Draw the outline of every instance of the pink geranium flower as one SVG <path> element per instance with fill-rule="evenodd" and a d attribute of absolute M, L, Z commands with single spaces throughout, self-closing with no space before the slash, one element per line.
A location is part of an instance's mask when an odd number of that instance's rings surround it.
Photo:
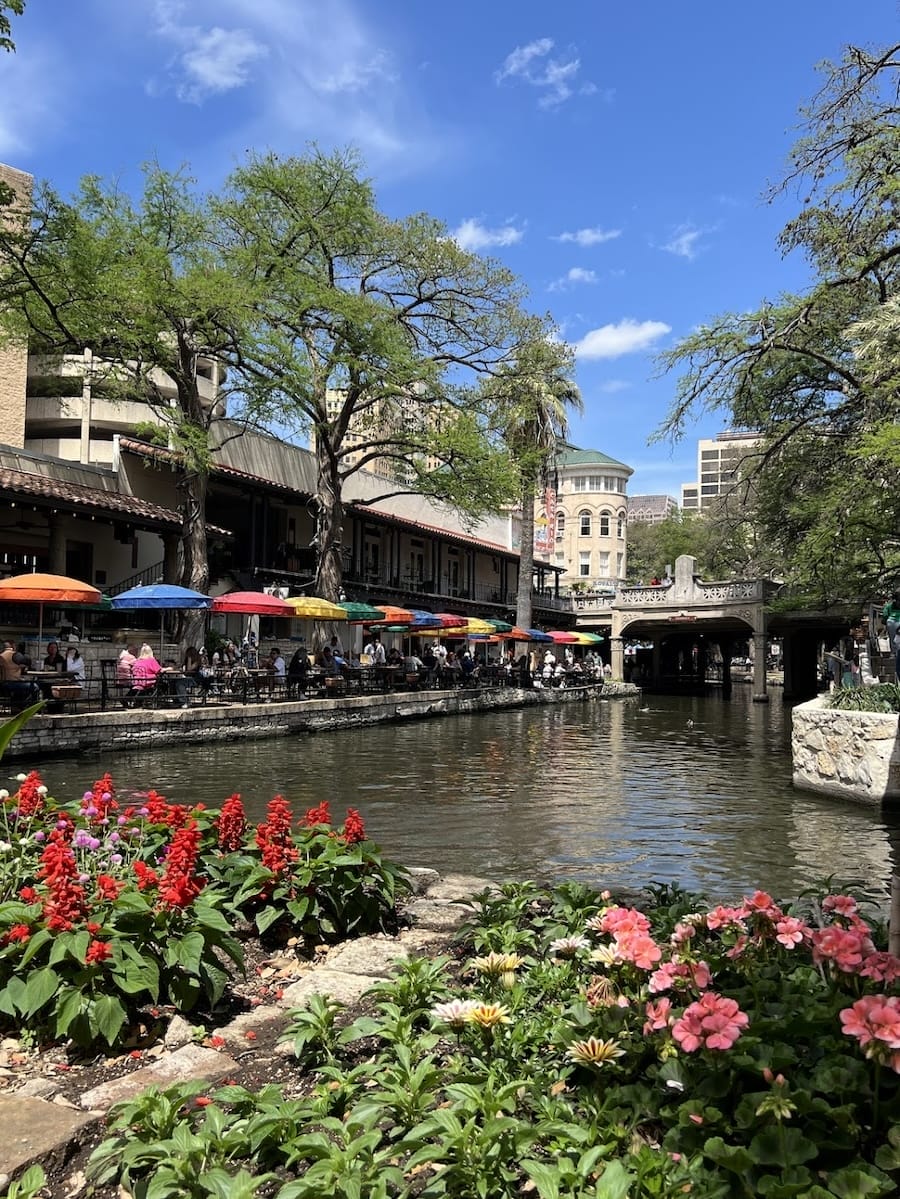
<path fill-rule="evenodd" d="M 677 1043 L 688 1053 L 703 1048 L 718 1050 L 726 1050 L 730 1048 L 749 1024 L 749 1018 L 739 1007 L 736 1000 L 707 991 L 700 999 L 687 1007 L 680 1018 L 673 1023 L 672 1034 Z"/>
<path fill-rule="evenodd" d="M 631 962 L 640 969 L 652 970 L 656 962 L 661 959 L 662 951 L 652 938 L 643 932 L 627 932 L 617 934 L 615 940 L 620 955 L 623 960 Z"/>
<path fill-rule="evenodd" d="M 823 911 L 827 913 L 835 913 L 849 918 L 858 912 L 858 902 L 854 897 L 846 895 L 829 895 L 824 898 L 822 905 Z"/>
<path fill-rule="evenodd" d="M 862 1047 L 872 1044 L 873 1049 L 883 1045 L 893 1051 L 900 1050 L 900 998 L 881 995 L 863 996 L 850 1007 L 841 1011 L 840 1016 L 844 1034 L 856 1037 Z"/>
<path fill-rule="evenodd" d="M 776 940 L 787 949 L 792 949 L 801 944 L 810 931 L 802 921 L 794 917 L 787 916 L 776 922 Z"/>
<path fill-rule="evenodd" d="M 860 976 L 879 982 L 890 984 L 900 979 L 900 958 L 883 951 L 877 951 L 870 954 L 864 959 L 858 972 Z"/>
<path fill-rule="evenodd" d="M 815 963 L 831 962 L 844 973 L 856 973 L 865 958 L 874 952 L 874 946 L 866 933 L 851 929 L 844 929 L 835 924 L 822 929 L 813 930 L 810 935 L 813 951 L 813 959 Z"/>
<path fill-rule="evenodd" d="M 726 926 L 733 925 L 743 929 L 746 913 L 745 909 L 719 905 L 711 909 L 706 916 L 706 925 L 708 929 L 713 931 Z"/>
<path fill-rule="evenodd" d="M 647 933 L 650 928 L 650 921 L 644 914 L 633 908 L 613 907 L 606 910 L 599 919 L 599 931 L 617 936 L 627 933 Z"/>
<path fill-rule="evenodd" d="M 744 898 L 744 907 L 748 915 L 762 915 L 774 921 L 780 919 L 783 914 L 781 910 L 768 893 L 758 890 L 752 896 Z"/>
<path fill-rule="evenodd" d="M 671 1020 L 671 1001 L 666 996 L 656 1001 L 648 1001 L 645 1008 L 646 1020 L 643 1026 L 643 1034 L 648 1036 L 651 1032 L 667 1029 Z"/>

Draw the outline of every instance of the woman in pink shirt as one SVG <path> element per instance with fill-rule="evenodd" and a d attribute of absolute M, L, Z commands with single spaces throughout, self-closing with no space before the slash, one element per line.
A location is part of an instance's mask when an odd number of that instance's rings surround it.
<path fill-rule="evenodd" d="M 159 662 L 155 659 L 152 648 L 147 644 L 142 644 L 139 655 L 132 664 L 131 670 L 133 683 L 132 692 L 138 694 L 154 687 L 161 669 Z"/>

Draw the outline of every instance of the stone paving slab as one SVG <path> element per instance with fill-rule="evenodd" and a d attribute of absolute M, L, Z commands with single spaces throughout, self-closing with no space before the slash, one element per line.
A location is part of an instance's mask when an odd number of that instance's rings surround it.
<path fill-rule="evenodd" d="M 415 900 L 408 904 L 405 910 L 419 928 L 431 931 L 451 931 L 456 929 L 473 915 L 474 909 L 467 904 L 437 901 L 432 900 L 430 891 L 429 897 Z"/>
<path fill-rule="evenodd" d="M 67 1148 L 80 1132 L 100 1121 L 103 1115 L 96 1111 L 82 1112 L 44 1100 L 16 1095 L 0 1097 L 0 1174 L 9 1176 L 38 1160 L 43 1160 Z"/>
<path fill-rule="evenodd" d="M 498 885 L 485 878 L 460 874 L 447 874 L 439 881 L 430 886 L 426 893 L 428 899 L 439 901 L 463 901 L 470 900 L 472 896 L 485 890 L 499 891 Z"/>
<path fill-rule="evenodd" d="M 425 955 L 436 955 L 445 950 L 449 944 L 451 939 L 449 932 L 442 930 L 429 929 L 420 927 L 402 931 L 398 938 L 399 943 L 408 954 Z"/>
<path fill-rule="evenodd" d="M 413 894 L 422 895 L 431 887 L 439 883 L 441 877 L 438 871 L 425 867 L 407 867 L 405 871 L 411 884 Z"/>
<path fill-rule="evenodd" d="M 352 941 L 346 942 L 329 955 L 326 964 L 326 969 L 347 973 L 354 973 L 372 976 L 388 977 L 394 972 L 396 962 L 408 958 L 408 951 L 395 939 L 388 940 L 374 937 L 365 937 Z"/>
<path fill-rule="evenodd" d="M 355 1003 L 363 994 L 378 983 L 384 981 L 383 976 L 370 976 L 358 973 L 348 973 L 322 968 L 292 984 L 284 990 L 281 1003 L 287 1007 L 302 1007 L 312 995 L 326 995 L 338 1002 L 348 1005 Z"/>
<path fill-rule="evenodd" d="M 241 1013 L 220 1030 L 220 1034 L 231 1051 L 251 1049 L 260 1031 L 270 1025 L 276 1024 L 281 1025 L 284 1021 L 284 1011 L 281 1006 L 269 1005 L 261 1005 Z"/>
<path fill-rule="evenodd" d="M 83 1109 L 106 1109 L 114 1104 L 134 1097 L 147 1088 L 154 1085 L 165 1087 L 178 1081 L 199 1080 L 214 1082 L 234 1074 L 240 1069 L 235 1059 L 226 1053 L 191 1044 L 161 1058 L 153 1064 L 116 1079 L 112 1079 L 82 1094 L 80 1102 Z"/>

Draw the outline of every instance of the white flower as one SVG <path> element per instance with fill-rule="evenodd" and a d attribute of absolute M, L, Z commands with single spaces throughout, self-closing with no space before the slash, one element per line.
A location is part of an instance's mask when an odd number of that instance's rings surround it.
<path fill-rule="evenodd" d="M 685 1088 L 683 1083 L 674 1079 L 667 1079 L 666 1084 L 667 1088 L 681 1092 L 683 1092 Z"/>
<path fill-rule="evenodd" d="M 554 956 L 561 958 L 574 958 L 579 951 L 590 946 L 590 942 L 584 936 L 570 936 L 556 939 L 549 944 L 549 952 Z"/>
<path fill-rule="evenodd" d="M 36 789 L 36 793 L 41 796 L 46 796 L 48 792 L 48 788 L 43 784 Z"/>
<path fill-rule="evenodd" d="M 4 853 L 12 849 L 11 843 L 4 841 L 0 841 L 0 852 Z"/>
<path fill-rule="evenodd" d="M 9 798 L 9 792 L 4 789 L 0 789 L 0 802 L 8 798 Z"/>
<path fill-rule="evenodd" d="M 16 775 L 16 780 L 20 783 L 25 781 L 28 776 L 24 773 L 20 773 Z"/>

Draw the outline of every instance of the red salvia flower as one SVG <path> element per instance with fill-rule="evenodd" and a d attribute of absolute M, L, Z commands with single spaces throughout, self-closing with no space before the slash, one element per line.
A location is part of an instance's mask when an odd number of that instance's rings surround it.
<path fill-rule="evenodd" d="M 36 771 L 31 771 L 20 785 L 19 790 L 15 798 L 15 803 L 21 816 L 28 817 L 42 811 L 45 805 L 44 800 L 44 794 L 38 793 L 38 788 L 44 787 L 40 774 Z"/>
<path fill-rule="evenodd" d="M 157 886 L 160 880 L 155 871 L 145 863 L 141 861 L 135 861 L 133 868 L 137 881 L 137 886 L 140 891 Z"/>
<path fill-rule="evenodd" d="M 358 843 L 366 839 L 364 823 L 357 809 L 351 807 L 348 809 L 343 828 L 343 838 L 346 844 L 350 845 Z"/>
<path fill-rule="evenodd" d="M 292 812 L 286 800 L 280 796 L 275 796 L 270 802 L 267 808 L 267 820 L 258 826 L 256 836 L 256 843 L 261 852 L 262 864 L 276 875 L 282 874 L 292 862 L 297 860 L 298 852 L 291 835 Z"/>
<path fill-rule="evenodd" d="M 201 835 L 196 820 L 192 819 L 175 833 L 167 854 L 160 883 L 160 900 L 164 906 L 182 908 L 188 907 L 202 890 L 204 880 L 195 874 Z"/>
<path fill-rule="evenodd" d="M 96 922 L 86 922 L 86 929 L 92 936 L 96 936 L 101 931 L 102 925 Z"/>
<path fill-rule="evenodd" d="M 189 809 L 183 805 L 168 803 L 163 796 L 159 795 L 154 789 L 148 792 L 143 806 L 147 811 L 147 820 L 153 824 L 162 824 L 174 829 L 183 827 L 189 816 Z"/>
<path fill-rule="evenodd" d="M 0 946 L 4 946 L 8 944 L 18 942 L 25 943 L 30 939 L 31 931 L 28 925 L 24 924 L 17 924 L 10 927 L 9 929 L 0 940 Z"/>
<path fill-rule="evenodd" d="M 121 891 L 124 887 L 125 883 L 105 874 L 100 874 L 97 879 L 97 888 L 99 896 L 104 900 L 113 901 L 117 899 Z"/>
<path fill-rule="evenodd" d="M 247 824 L 244 808 L 239 794 L 234 794 L 224 802 L 220 813 L 215 823 L 217 831 L 219 848 L 225 853 L 237 851 L 243 844 Z"/>
<path fill-rule="evenodd" d="M 329 825 L 331 821 L 329 806 L 329 802 L 326 800 L 316 807 L 308 809 L 304 817 L 303 824 L 308 827 L 313 827 L 317 825 Z"/>
<path fill-rule="evenodd" d="M 94 939 L 91 942 L 85 956 L 85 964 L 89 965 L 102 963 L 112 956 L 112 949 L 109 943 Z"/>
<path fill-rule="evenodd" d="M 49 929 L 68 931 L 85 916 L 85 889 L 77 884 L 78 871 L 73 850 L 68 842 L 65 830 L 54 829 L 43 851 L 38 876 L 46 882 L 47 895 L 44 901 L 44 913 Z"/>
<path fill-rule="evenodd" d="M 22 887 L 19 892 L 19 898 L 24 902 L 30 904 L 38 901 L 39 896 L 33 887 Z"/>

